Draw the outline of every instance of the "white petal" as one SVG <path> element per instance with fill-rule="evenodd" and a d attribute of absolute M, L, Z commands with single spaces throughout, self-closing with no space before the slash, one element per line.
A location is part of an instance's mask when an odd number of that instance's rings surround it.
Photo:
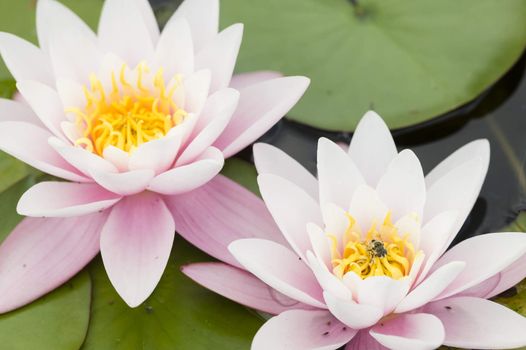
<path fill-rule="evenodd" d="M 326 291 L 323 294 L 328 307 L 332 314 L 342 322 L 353 329 L 361 329 L 369 327 L 373 325 L 378 321 L 379 321 L 384 314 L 382 309 L 378 307 L 365 304 L 359 304 L 351 300 L 346 300 L 340 299 Z"/>

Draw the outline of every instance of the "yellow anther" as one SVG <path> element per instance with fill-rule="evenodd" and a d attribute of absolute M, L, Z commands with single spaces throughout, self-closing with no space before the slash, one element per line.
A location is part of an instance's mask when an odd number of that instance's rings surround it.
<path fill-rule="evenodd" d="M 339 243 L 335 234 L 327 233 L 329 239 L 332 259 L 333 273 L 341 279 L 347 272 L 354 272 L 363 279 L 372 276 L 387 276 L 398 280 L 408 275 L 415 256 L 415 250 L 407 234 L 401 235 L 391 221 L 391 215 L 389 212 L 380 226 L 374 221 L 364 237 L 357 230 L 359 229 L 354 218 L 348 214 L 349 224 Z"/>
<path fill-rule="evenodd" d="M 186 112 L 178 107 L 172 99 L 178 84 L 173 85 L 168 92 L 164 81 L 162 68 L 152 76 L 149 67 L 144 63 L 137 65 L 137 73 L 136 86 L 132 85 L 127 78 L 128 67 L 124 64 L 118 73 L 111 72 L 111 86 L 106 91 L 100 79 L 92 74 L 89 79 L 91 85 L 83 88 L 86 103 L 83 108 L 69 108 L 65 111 L 72 113 L 76 116 L 76 123 L 82 135 L 75 144 L 97 154 L 102 155 L 105 148 L 111 145 L 130 153 L 143 143 L 163 137 L 174 127 L 183 122 Z M 179 77 L 175 76 L 174 80 L 178 83 Z M 151 84 L 145 83 L 151 80 Z"/>

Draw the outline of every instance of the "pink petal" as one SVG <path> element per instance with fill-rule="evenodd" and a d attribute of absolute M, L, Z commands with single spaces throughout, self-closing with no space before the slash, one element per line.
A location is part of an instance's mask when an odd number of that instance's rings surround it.
<path fill-rule="evenodd" d="M 226 157 L 233 155 L 253 142 L 268 130 L 284 116 L 297 102 L 305 91 L 309 84 L 309 79 L 302 77 L 284 77 L 261 82 L 240 90 L 240 99 L 238 107 L 229 125 L 215 144 L 218 148 L 222 150 Z"/>
<path fill-rule="evenodd" d="M 173 215 L 178 233 L 194 245 L 208 254 L 231 265 L 240 266 L 236 259 L 231 255 L 227 248 L 232 241 L 243 238 L 263 238 L 287 245 L 281 233 L 275 224 L 263 201 L 257 196 L 240 185 L 222 175 L 218 175 L 204 186 L 188 193 L 164 198 Z"/>
<path fill-rule="evenodd" d="M 175 132 L 177 129 L 172 129 L 167 135 L 161 138 L 144 143 L 132 152 L 129 158 L 128 166 L 130 170 L 153 170 L 155 174 L 160 174 L 171 168 L 179 151 L 181 145 L 182 139 L 181 135 Z"/>
<path fill-rule="evenodd" d="M 505 269 L 499 273 L 498 283 L 491 291 L 487 293 L 485 297 L 490 298 L 495 296 L 501 293 L 514 286 L 520 282 L 525 278 L 524 274 L 526 263 L 526 254 L 515 262 Z"/>
<path fill-rule="evenodd" d="M 295 310 L 291 310 L 282 313 L 278 316 L 272 318 L 265 323 L 256 334 L 251 347 L 252 350 L 302 350 L 306 349 L 327 350 L 334 350 L 344 345 L 351 340 L 357 331 L 347 327 L 336 320 L 329 312 L 319 310 L 313 311 Z"/>
<path fill-rule="evenodd" d="M 83 183 L 55 182 L 40 182 L 32 187 L 23 194 L 18 203 L 17 208 L 18 213 L 22 215 L 37 217 L 68 217 L 85 215 L 106 209 L 112 206 L 120 200 L 121 196 L 115 194 L 107 191 L 97 184 Z"/>
<path fill-rule="evenodd" d="M 281 73 L 272 71 L 257 71 L 255 72 L 251 72 L 238 74 L 233 76 L 230 83 L 230 87 L 239 90 L 247 87 L 251 85 L 259 83 L 263 81 L 279 78 L 283 76 Z"/>
<path fill-rule="evenodd" d="M 441 267 L 435 271 L 420 284 L 409 293 L 397 306 L 395 312 L 401 313 L 413 310 L 424 305 L 436 297 L 455 280 L 465 267 L 465 262 L 454 261 Z"/>
<path fill-rule="evenodd" d="M 427 190 L 427 197 L 424 212 L 424 220 L 426 221 L 440 213 L 445 211 L 454 210 L 458 211 L 457 223 L 443 249 L 444 252 L 456 235 L 470 212 L 478 196 L 487 171 L 489 157 L 489 153 L 484 157 L 477 157 L 451 170 L 434 182 Z"/>
<path fill-rule="evenodd" d="M 345 348 L 345 350 L 390 350 L 379 343 L 369 334 L 369 330 L 365 329 L 358 332 L 353 339 L 349 342 Z"/>
<path fill-rule="evenodd" d="M 351 290 L 344 285 L 342 281 L 333 274 L 327 267 L 320 258 L 314 256 L 311 251 L 307 251 L 307 260 L 308 264 L 315 276 L 319 284 L 324 291 L 328 291 L 333 295 L 341 299 L 351 299 L 352 295 Z"/>
<path fill-rule="evenodd" d="M 243 24 L 234 24 L 225 29 L 216 36 L 204 46 L 198 53 L 195 58 L 196 69 L 210 69 L 212 73 L 211 92 L 228 87 L 231 79 L 239 50 L 243 33 Z"/>
<path fill-rule="evenodd" d="M 335 143 L 325 138 L 319 138 L 317 156 L 318 161 L 317 165 L 319 185 L 320 201 L 322 205 L 328 203 L 333 203 L 343 208 L 347 208 L 355 191 L 358 186 L 365 184 L 361 174 L 347 154 Z"/>
<path fill-rule="evenodd" d="M 129 160 L 129 153 L 126 152 L 116 147 L 109 145 L 104 149 L 103 154 L 103 158 L 117 168 L 117 171 L 124 172 L 129 170 L 128 166 Z"/>
<path fill-rule="evenodd" d="M 265 239 L 250 238 L 238 240 L 230 244 L 228 248 L 241 265 L 271 287 L 291 298 L 306 304 L 321 308 L 325 307 L 323 302 L 321 289 L 312 272 L 306 265 L 294 252 L 282 245 Z"/>
<path fill-rule="evenodd" d="M 387 169 L 385 174 L 381 177 L 376 188 L 378 194 L 387 207 L 391 210 L 394 219 L 396 220 L 401 217 L 408 214 L 416 213 L 419 220 L 422 220 L 423 209 L 426 201 L 426 190 L 423 171 L 420 162 L 415 154 L 409 150 L 404 150 L 394 157 Z"/>
<path fill-rule="evenodd" d="M 103 158 L 91 152 L 80 147 L 69 145 L 59 139 L 51 137 L 53 138 L 49 138 L 48 142 L 60 156 L 70 164 L 91 178 L 91 172 L 101 172 L 116 173 L 117 169 L 114 165 Z"/>
<path fill-rule="evenodd" d="M 323 295 L 327 306 L 333 315 L 341 321 L 341 322 L 354 329 L 361 329 L 369 327 L 373 325 L 381 319 L 384 314 L 382 309 L 376 306 L 364 304 L 359 304 L 350 299 L 345 300 L 334 296 L 331 292 L 324 291 Z"/>
<path fill-rule="evenodd" d="M 299 256 L 305 260 L 305 255 L 306 251 L 311 249 L 309 238 L 306 229 L 307 223 L 314 223 L 321 227 L 322 221 L 320 209 L 318 204 L 315 200 L 299 187 L 290 181 L 275 175 L 269 174 L 263 174 L 258 176 L 258 183 L 263 198 L 269 210 L 281 231 L 291 246 Z"/>
<path fill-rule="evenodd" d="M 198 52 L 203 46 L 214 38 L 218 32 L 219 22 L 219 0 L 185 0 L 178 8 L 168 23 L 167 26 L 173 21 L 183 18 L 187 20 L 190 26 L 194 43 L 195 52 Z"/>
<path fill-rule="evenodd" d="M 438 348 L 443 343 L 445 335 L 443 323 L 435 316 L 430 314 L 420 313 L 414 314 L 404 314 L 392 319 L 386 320 L 381 322 L 371 329 L 370 334 L 374 338 L 381 344 L 390 349 L 397 350 L 432 350 Z"/>
<path fill-rule="evenodd" d="M 237 106 L 239 98 L 239 93 L 233 89 L 224 89 L 216 92 L 211 95 L 206 102 L 202 112 L 193 131 L 193 138 L 178 158 L 176 164 L 179 165 L 184 165 L 194 160 L 218 138 L 228 124 Z"/>
<path fill-rule="evenodd" d="M 424 266 L 418 278 L 417 283 L 419 283 L 425 278 L 432 267 L 448 246 L 451 236 L 456 234 L 456 229 L 458 221 L 457 218 L 458 216 L 456 211 L 446 211 L 437 215 L 426 223 L 421 232 L 420 249 L 425 253 Z"/>
<path fill-rule="evenodd" d="M 36 81 L 23 81 L 17 83 L 17 88 L 42 122 L 53 134 L 62 139 L 64 139 L 64 135 L 61 130 L 61 122 L 66 120 L 63 106 L 57 92 L 48 86 Z"/>
<path fill-rule="evenodd" d="M 28 42 L 14 35 L 7 33 L 0 33 L 0 53 L 8 69 L 16 81 L 29 80 L 38 81 L 50 85 L 53 83 L 53 79 L 52 70 L 48 59 L 39 48 Z"/>
<path fill-rule="evenodd" d="M 42 171 L 68 180 L 83 182 L 90 180 L 82 175 L 49 146 L 48 140 L 52 135 L 48 131 L 29 123 L 21 122 L 2 122 L 0 125 L 0 149 L 5 152 Z"/>
<path fill-rule="evenodd" d="M 468 296 L 482 298 L 489 298 L 490 293 L 497 288 L 500 282 L 501 278 L 501 272 L 495 275 L 474 286 L 467 289 L 455 295 L 458 296 Z M 524 278 L 521 273 L 521 277 L 516 284 L 520 282 Z"/>
<path fill-rule="evenodd" d="M 371 276 L 359 282 L 357 286 L 357 294 L 356 301 L 362 305 L 369 305 L 377 307 L 381 309 L 384 315 L 390 314 L 407 294 L 410 287 L 411 280 L 407 277 L 397 280 L 384 276 Z"/>
<path fill-rule="evenodd" d="M 37 3 L 36 25 L 39 44 L 43 51 L 48 51 L 49 42 L 52 37 L 58 33 L 63 32 L 64 28 L 68 28 L 68 31 L 82 37 L 87 38 L 93 42 L 96 42 L 96 37 L 92 30 L 72 11 L 57 1 L 53 0 L 39 0 Z"/>
<path fill-rule="evenodd" d="M 103 262 L 111 282 L 119 294 L 130 307 L 137 307 L 150 296 L 160 279 L 168 261 L 174 238 L 175 227 L 172 217 L 163 200 L 158 196 L 152 193 L 145 192 L 138 195 L 125 198 L 112 209 L 107 221 L 102 230 L 100 243 Z"/>
<path fill-rule="evenodd" d="M 114 193 L 125 196 L 136 194 L 145 190 L 155 175 L 154 171 L 149 169 L 144 169 L 142 170 L 136 170 L 119 173 L 107 173 L 93 171 L 92 174 L 93 179 L 101 186 Z"/>
<path fill-rule="evenodd" d="M 480 139 L 471 142 L 461 147 L 441 162 L 426 175 L 426 184 L 429 189 L 435 182 L 445 175 L 450 171 L 475 158 L 481 158 L 488 162 L 489 162 L 490 146 L 488 140 L 484 139 Z M 485 168 L 487 168 L 486 164 Z"/>
<path fill-rule="evenodd" d="M 107 52 L 115 53 L 123 59 L 132 67 L 153 54 L 154 50 L 154 43 L 151 36 L 150 28 L 144 20 L 144 16 L 136 1 L 120 0 L 106 0 L 104 3 L 99 23 L 98 34 L 101 48 Z"/>
<path fill-rule="evenodd" d="M 466 262 L 466 267 L 458 277 L 448 287 L 438 298 L 445 298 L 461 292 L 482 282 L 508 267 L 513 263 L 526 254 L 526 235 L 512 233 L 494 233 L 476 236 L 461 242 L 448 251 L 436 262 L 431 271 L 435 271 L 440 267 L 452 261 L 462 261 Z"/>
<path fill-rule="evenodd" d="M 308 308 L 309 307 L 280 293 L 270 287 L 253 275 L 248 272 L 224 263 L 197 263 L 188 265 L 182 267 L 182 272 L 199 284 L 223 296 L 248 307 L 272 314 L 278 314 L 290 309 Z"/>
<path fill-rule="evenodd" d="M 107 213 L 96 213 L 85 216 L 63 219 L 25 218 L 3 242 L 0 247 L 0 292 L 2 296 L 0 300 L 0 313 L 11 311 L 36 299 L 57 287 L 69 279 L 84 267 L 99 252 L 99 236 L 101 228 L 107 217 Z"/>
<path fill-rule="evenodd" d="M 349 147 L 349 155 L 360 171 L 369 186 L 375 187 L 382 176 L 386 171 L 393 158 L 397 155 L 397 150 L 390 132 L 387 126 L 380 116 L 373 111 L 369 111 L 363 116 L 356 129 Z"/>
<path fill-rule="evenodd" d="M 164 68 L 164 75 L 170 78 L 176 74 L 188 75 L 194 71 L 194 52 L 192 38 L 188 22 L 184 19 L 179 19 L 181 20 L 168 22 L 163 31 L 157 45 L 154 60 L 157 65 Z"/>
<path fill-rule="evenodd" d="M 219 173 L 223 166 L 224 162 L 222 153 L 214 147 L 210 147 L 198 158 L 192 163 L 174 168 L 158 175 L 150 182 L 148 189 L 155 192 L 170 195 L 180 194 L 191 191 L 207 183 Z"/>
<path fill-rule="evenodd" d="M 254 160 L 259 174 L 270 173 L 289 180 L 296 184 L 300 187 L 314 199 L 318 200 L 318 181 L 313 175 L 298 162 L 280 149 L 269 144 L 258 143 L 253 146 Z"/>
<path fill-rule="evenodd" d="M 39 119 L 28 105 L 24 103 L 19 102 L 12 100 L 0 98 L 0 123 L 8 121 L 21 122 L 32 124 L 39 127 L 44 128 L 44 126 Z"/>
<path fill-rule="evenodd" d="M 207 69 L 203 69 L 194 73 L 184 80 L 183 84 L 184 86 L 184 106 L 179 106 L 188 112 L 199 116 L 209 95 L 211 79 L 211 72 Z"/>
<path fill-rule="evenodd" d="M 454 297 L 426 305 L 425 311 L 433 314 L 441 320 L 445 328 L 445 339 L 443 343 L 448 346 L 470 349 L 505 349 L 521 347 L 526 345 L 526 318 L 503 306 L 488 300 L 470 297 Z"/>

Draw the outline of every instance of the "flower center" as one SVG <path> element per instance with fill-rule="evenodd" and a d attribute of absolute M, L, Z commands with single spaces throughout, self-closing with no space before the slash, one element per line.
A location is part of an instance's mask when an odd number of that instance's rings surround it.
<path fill-rule="evenodd" d="M 179 79 L 175 76 L 169 90 L 164 81 L 162 67 L 152 76 L 149 68 L 146 64 L 142 63 L 136 67 L 136 75 L 134 83 L 127 79 L 127 66 L 123 64 L 117 77 L 116 72 L 111 72 L 111 91 L 107 93 L 100 79 L 93 74 L 90 78 L 90 87 L 84 86 L 86 104 L 85 109 L 71 108 L 66 111 L 75 113 L 76 123 L 81 133 L 75 144 L 101 156 L 105 148 L 111 145 L 127 152 L 131 152 L 143 143 L 163 137 L 168 131 L 182 122 L 187 113 L 176 105 L 173 98 Z"/>
<path fill-rule="evenodd" d="M 414 248 L 409 239 L 410 234 L 400 235 L 397 228 L 392 224 L 389 212 L 381 225 L 374 223 L 366 234 L 362 236 L 354 218 L 348 213 L 349 224 L 340 241 L 334 234 L 326 233 L 332 242 L 331 249 L 331 261 L 333 268 L 333 272 L 337 277 L 342 278 L 347 272 L 354 272 L 363 279 L 372 276 L 387 276 L 396 279 L 400 279 L 408 275 L 415 256 Z"/>

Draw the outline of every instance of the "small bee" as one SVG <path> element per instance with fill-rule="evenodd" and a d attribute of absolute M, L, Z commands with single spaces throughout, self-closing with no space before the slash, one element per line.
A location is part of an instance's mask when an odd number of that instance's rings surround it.
<path fill-rule="evenodd" d="M 387 250 L 386 250 L 384 245 L 381 241 L 373 239 L 368 245 L 367 249 L 369 253 L 372 256 L 381 258 L 386 256 L 387 254 Z"/>

